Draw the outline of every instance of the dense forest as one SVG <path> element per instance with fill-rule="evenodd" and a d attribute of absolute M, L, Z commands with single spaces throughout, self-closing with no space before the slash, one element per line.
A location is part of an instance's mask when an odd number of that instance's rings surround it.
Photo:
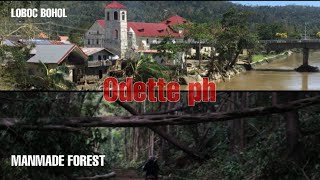
<path fill-rule="evenodd" d="M 185 97 L 176 103 L 108 103 L 103 100 L 102 93 L 84 92 L 1 92 L 0 97 L 0 128 L 1 162 L 0 175 L 6 179 L 17 179 L 23 177 L 30 179 L 70 179 L 82 177 L 92 177 L 96 175 L 107 174 L 117 168 L 132 169 L 141 174 L 141 167 L 149 155 L 155 155 L 159 161 L 161 179 L 293 179 L 319 179 L 319 144 L 319 96 L 319 92 L 280 92 L 276 93 L 262 92 L 217 92 L 217 103 L 200 103 L 193 107 L 186 106 Z M 10 154 L 105 154 L 106 166 L 100 168 L 86 167 L 41 167 L 10 167 Z"/>
<path fill-rule="evenodd" d="M 240 11 L 246 11 L 250 12 L 250 22 L 252 30 L 256 30 L 261 25 L 277 24 L 281 26 L 281 28 L 277 30 L 292 34 L 299 35 L 304 33 L 304 27 L 306 22 L 309 35 L 314 36 L 320 29 L 320 23 L 318 20 L 320 17 L 320 7 L 300 6 L 278 6 L 273 7 L 265 6 L 252 7 L 235 4 L 227 1 L 121 1 L 121 3 L 128 7 L 128 21 L 154 22 L 158 22 L 173 15 L 178 14 L 186 19 L 196 23 L 213 23 L 221 19 L 223 13 L 233 7 Z M 52 21 L 59 24 L 83 29 L 87 29 L 92 25 L 95 20 L 104 18 L 104 6 L 112 1 L 42 1 L 40 2 L 30 2 L 31 6 L 37 7 L 38 6 L 46 8 L 66 8 L 67 12 L 68 18 L 49 18 L 39 18 L 33 19 L 33 21 L 42 22 Z M 56 27 L 56 33 L 62 34 L 75 33 L 83 34 L 85 30 L 70 29 L 66 27 Z M 13 2 L 12 7 L 20 7 L 19 2 Z M 16 18 L 12 21 L 23 21 L 27 19 L 17 19 Z M 44 31 L 49 31 L 48 27 L 43 27 Z M 55 27 L 52 27 L 53 32 Z"/>

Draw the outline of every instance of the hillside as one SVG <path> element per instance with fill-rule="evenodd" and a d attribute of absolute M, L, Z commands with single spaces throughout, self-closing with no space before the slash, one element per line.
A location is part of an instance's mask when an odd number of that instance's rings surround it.
<path fill-rule="evenodd" d="M 270 7 L 266 6 L 256 7 L 252 7 L 237 5 L 227 1 L 121 1 L 121 3 L 128 7 L 128 21 L 158 22 L 172 15 L 176 15 L 177 14 L 193 22 L 213 22 L 218 20 L 225 11 L 233 7 L 237 8 L 237 9 L 251 12 L 250 21 L 252 25 L 258 24 L 275 23 L 281 24 L 286 31 L 294 31 L 298 33 L 303 33 L 304 29 L 304 24 L 307 23 L 308 33 L 314 34 L 320 30 L 320 7 L 289 6 L 281 7 Z M 61 8 L 63 7 L 67 9 L 68 18 L 53 18 L 49 19 L 45 18 L 36 18 L 35 21 L 40 22 L 45 22 L 52 21 L 64 25 L 85 29 L 89 28 L 96 19 L 100 19 L 104 17 L 104 6 L 112 1 L 41 1 L 40 6 L 42 7 L 55 8 Z M 60 33 L 71 32 L 71 28 L 59 28 Z M 15 19 L 15 21 L 21 21 L 21 19 Z M 45 31 L 49 27 L 44 27 Z"/>
<path fill-rule="evenodd" d="M 121 3 L 128 7 L 128 21 L 134 21 L 155 22 L 160 21 L 170 16 L 177 14 L 185 18 L 195 22 L 209 22 L 216 19 L 220 16 L 228 9 L 234 6 L 234 4 L 227 2 L 220 1 L 216 2 L 212 1 L 203 1 L 201 2 L 191 1 L 127 1 L 122 1 Z M 104 17 L 104 7 L 107 3 L 112 1 L 68 1 L 49 1 L 45 2 L 41 2 L 41 7 L 63 7 L 67 8 L 68 18 L 62 19 L 55 19 L 53 20 L 70 25 L 78 27 L 83 27 L 90 26 L 96 19 L 100 19 Z M 38 21 L 46 21 L 49 19 L 39 18 Z"/>

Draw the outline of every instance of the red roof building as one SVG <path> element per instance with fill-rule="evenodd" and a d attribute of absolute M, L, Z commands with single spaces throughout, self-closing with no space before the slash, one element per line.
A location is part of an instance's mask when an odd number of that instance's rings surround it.
<path fill-rule="evenodd" d="M 46 33 L 42 32 L 41 31 L 38 35 L 38 38 L 41 39 L 48 39 L 48 37 Z"/>
<path fill-rule="evenodd" d="M 167 25 L 162 23 L 153 23 L 135 22 L 128 22 L 128 29 L 131 28 L 135 32 L 136 36 L 143 37 L 162 37 L 166 36 L 177 37 L 182 37 L 182 35 L 172 29 Z"/>
<path fill-rule="evenodd" d="M 105 8 L 110 9 L 127 9 L 127 7 L 115 1 L 105 6 Z"/>
<path fill-rule="evenodd" d="M 101 26 L 102 28 L 106 28 L 106 24 L 104 19 L 99 19 L 101 20 L 96 20 L 96 21 L 100 27 Z"/>
<path fill-rule="evenodd" d="M 125 49 L 145 49 L 143 50 L 149 49 L 151 44 L 161 42 L 162 38 L 169 36 L 173 38 L 175 42 L 178 41 L 183 40 L 183 33 L 182 29 L 173 27 L 175 25 L 188 23 L 185 19 L 177 15 L 168 18 L 160 22 L 149 23 L 143 22 L 127 22 L 127 7 L 117 2 L 113 2 L 105 6 L 105 12 L 106 18 L 97 20 L 91 27 L 86 34 L 85 47 L 102 47 L 107 48 L 113 50 L 116 54 L 118 50 L 119 52 L 118 53 L 121 57 L 124 53 Z"/>
<path fill-rule="evenodd" d="M 163 23 L 164 21 L 160 23 L 155 23 L 135 22 L 129 22 L 127 23 L 128 31 L 131 27 L 137 36 L 146 37 L 162 37 L 167 36 L 178 37 L 182 37 L 182 34 L 178 32 L 173 30 L 170 26 L 171 25 L 180 24 L 181 21 L 182 23 L 186 22 L 183 18 L 179 16 L 175 16 L 175 17 L 179 17 L 184 20 L 179 21 L 169 21 L 171 22 L 170 25 Z M 101 28 L 107 28 L 105 20 L 101 19 L 100 20 L 96 20 L 96 21 Z"/>
<path fill-rule="evenodd" d="M 188 22 L 183 18 L 177 15 L 176 15 L 174 16 L 173 16 L 161 22 L 161 23 L 165 24 L 169 26 L 179 24 L 184 24 Z"/>

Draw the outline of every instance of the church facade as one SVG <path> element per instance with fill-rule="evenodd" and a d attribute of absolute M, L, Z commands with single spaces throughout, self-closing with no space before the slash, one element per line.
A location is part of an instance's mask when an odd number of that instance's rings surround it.
<path fill-rule="evenodd" d="M 157 23 L 133 22 L 127 22 L 127 7 L 117 2 L 113 2 L 105 6 L 105 15 L 104 19 L 100 19 L 95 22 L 85 34 L 85 41 L 84 43 L 85 47 L 101 47 L 106 48 L 118 55 L 121 58 L 125 58 L 127 52 L 132 51 L 138 51 L 149 50 L 151 44 L 156 44 L 161 42 L 163 38 L 168 36 L 172 37 L 173 41 L 178 42 L 183 41 L 183 34 L 182 30 L 177 30 L 177 28 L 173 28 L 175 25 L 187 23 L 185 19 L 177 15 L 169 18 L 161 22 Z"/>

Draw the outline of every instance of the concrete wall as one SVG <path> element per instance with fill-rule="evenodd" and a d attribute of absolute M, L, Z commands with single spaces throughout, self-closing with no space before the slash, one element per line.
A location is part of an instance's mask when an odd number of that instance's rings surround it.
<path fill-rule="evenodd" d="M 101 58 L 100 60 L 106 60 L 111 59 L 112 55 L 112 54 L 106 51 L 102 51 L 98 52 L 92 55 L 90 55 L 88 61 L 95 60 L 99 60 L 99 55 Z"/>
<path fill-rule="evenodd" d="M 105 29 L 100 26 L 96 21 L 85 34 L 84 46 L 87 47 L 104 47 L 105 41 Z M 90 40 L 90 44 L 89 42 Z"/>
<path fill-rule="evenodd" d="M 150 49 L 150 44 L 157 44 L 162 42 L 163 38 L 164 37 L 137 37 L 136 40 L 136 44 L 139 48 L 140 49 Z M 172 38 L 172 40 L 176 43 L 181 43 L 183 42 L 183 38 Z"/>
<path fill-rule="evenodd" d="M 128 49 L 138 49 L 137 40 L 137 38 L 135 33 L 130 27 L 130 30 L 128 32 L 128 37 L 127 35 L 128 41 Z"/>
<path fill-rule="evenodd" d="M 210 56 L 213 50 L 214 52 L 215 50 L 215 48 L 211 47 L 202 47 L 202 50 L 201 48 L 200 52 L 202 55 L 206 55 Z M 196 49 L 194 48 L 190 48 L 187 54 L 188 59 L 189 58 L 193 56 L 196 56 Z"/>
<path fill-rule="evenodd" d="M 96 79 L 98 79 L 99 75 L 99 71 L 101 71 L 103 75 L 106 75 L 108 71 L 109 67 L 110 66 L 101 66 L 99 67 L 88 67 L 86 70 L 86 76 L 92 76 Z"/>

